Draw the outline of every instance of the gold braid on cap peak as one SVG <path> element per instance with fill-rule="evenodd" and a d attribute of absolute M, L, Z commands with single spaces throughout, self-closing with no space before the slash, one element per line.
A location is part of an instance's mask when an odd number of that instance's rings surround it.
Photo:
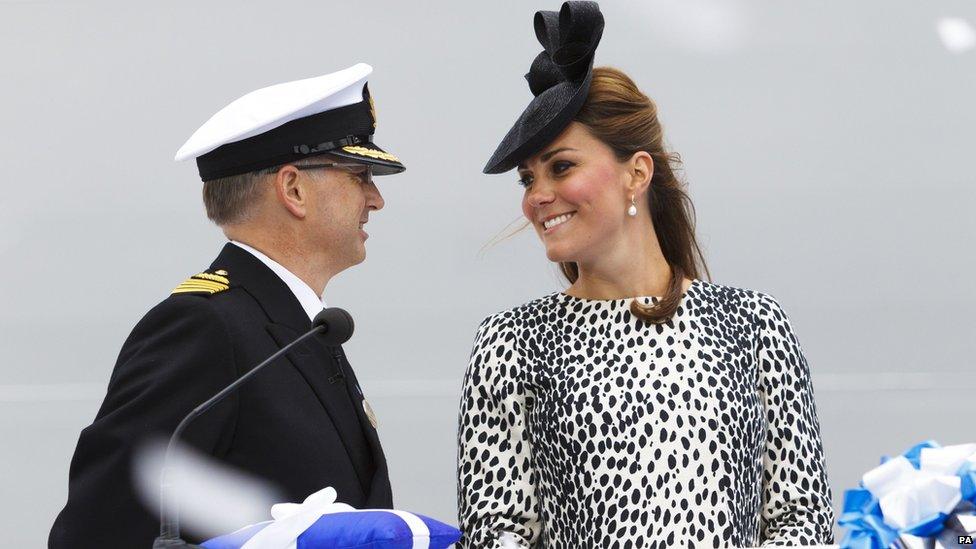
<path fill-rule="evenodd" d="M 172 291 L 172 294 L 184 294 L 189 293 L 193 294 L 212 295 L 228 289 L 230 282 L 226 275 L 226 271 L 217 271 L 223 274 L 209 273 L 205 272 L 194 275 L 183 282 Z"/>
<path fill-rule="evenodd" d="M 343 151 L 362 156 L 395 162 L 400 162 L 399 158 L 394 155 L 384 152 L 360 146 L 347 146 L 342 148 Z"/>

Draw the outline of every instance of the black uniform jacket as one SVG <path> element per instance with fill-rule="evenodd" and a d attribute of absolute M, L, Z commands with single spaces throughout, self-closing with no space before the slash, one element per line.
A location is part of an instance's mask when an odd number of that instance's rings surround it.
<path fill-rule="evenodd" d="M 71 463 L 68 502 L 55 521 L 48 541 L 51 548 L 123 547 L 127 549 L 149 548 L 159 531 L 159 516 L 139 502 L 132 481 L 132 450 L 150 434 L 169 436 L 183 417 L 195 407 L 309 329 L 312 324 L 296 297 L 279 277 L 251 253 L 229 242 L 209 269 L 230 282 L 223 291 L 175 293 L 151 310 L 136 326 L 122 348 L 103 403 L 93 423 L 82 431 Z M 363 396 L 352 370 L 342 357 L 341 365 L 334 355 L 342 350 L 323 345 L 313 336 L 249 380 L 243 387 L 190 424 L 183 437 L 186 442 L 231 465 L 274 482 L 293 503 L 328 485 L 338 490 L 338 500 L 358 508 L 392 508 L 392 496 L 385 458 L 374 428 L 364 410 Z M 341 371 L 345 377 L 329 380 Z"/>

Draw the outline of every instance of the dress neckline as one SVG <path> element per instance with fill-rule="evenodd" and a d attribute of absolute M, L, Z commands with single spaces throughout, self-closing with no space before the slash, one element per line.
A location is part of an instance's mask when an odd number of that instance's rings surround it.
<path fill-rule="evenodd" d="M 569 302 L 591 303 L 600 304 L 616 304 L 624 302 L 628 302 L 637 299 L 646 302 L 654 303 L 661 300 L 663 296 L 634 296 L 622 298 L 610 299 L 593 299 L 576 297 L 563 292 L 556 292 L 557 296 L 564 299 Z M 687 290 L 682 293 L 681 298 L 682 300 L 697 290 L 697 287 L 701 282 L 698 278 L 693 278 Z"/>

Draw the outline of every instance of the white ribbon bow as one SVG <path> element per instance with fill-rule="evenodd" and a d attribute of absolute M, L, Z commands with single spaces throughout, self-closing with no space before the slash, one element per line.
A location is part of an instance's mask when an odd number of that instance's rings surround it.
<path fill-rule="evenodd" d="M 324 514 L 353 511 L 354 508 L 346 504 L 336 502 L 337 492 L 331 487 L 327 487 L 308 496 L 302 504 L 290 503 L 280 503 L 272 506 L 271 511 L 274 521 L 251 538 L 240 549 L 295 549 L 297 545 L 297 538 L 316 522 Z"/>
<path fill-rule="evenodd" d="M 332 513 L 381 511 L 395 515 L 405 522 L 413 535 L 413 549 L 429 549 L 430 531 L 421 518 L 416 515 L 398 510 L 374 510 L 370 509 L 358 510 L 349 505 L 336 502 L 337 493 L 333 488 L 327 487 L 307 497 L 302 504 L 288 503 L 280 503 L 272 506 L 271 513 L 274 521 L 256 534 L 243 545 L 240 549 L 297 549 L 297 538 L 324 515 Z"/>
<path fill-rule="evenodd" d="M 909 528 L 938 513 L 950 513 L 961 500 L 961 478 L 955 475 L 964 462 L 976 460 L 976 443 L 936 448 L 926 448 L 921 450 L 918 470 L 903 456 L 896 457 L 869 471 L 862 478 L 863 485 L 879 500 L 885 523 L 900 530 Z"/>

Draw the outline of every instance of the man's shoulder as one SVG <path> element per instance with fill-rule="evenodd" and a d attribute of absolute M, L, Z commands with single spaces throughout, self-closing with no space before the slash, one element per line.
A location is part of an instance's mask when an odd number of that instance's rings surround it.
<path fill-rule="evenodd" d="M 202 372 L 218 373 L 232 371 L 228 368 L 198 368 L 202 364 L 231 363 L 236 338 L 233 319 L 242 317 L 224 302 L 236 292 L 231 281 L 209 280 L 200 275 L 209 274 L 216 278 L 223 275 L 205 272 L 196 274 L 177 286 L 168 296 L 147 311 L 134 326 L 122 346 L 109 383 L 109 391 L 116 397 L 152 379 L 154 383 L 193 371 L 198 375 Z"/>
<path fill-rule="evenodd" d="M 209 269 L 190 276 L 173 288 L 170 294 L 160 305 L 166 305 L 174 307 L 201 311 L 209 310 L 227 315 L 232 315 L 246 303 L 250 303 L 254 301 L 250 294 L 224 269 Z"/>
<path fill-rule="evenodd" d="M 231 280 L 227 271 L 222 269 L 207 270 L 191 276 L 182 282 L 172 290 L 171 297 L 181 295 L 204 297 L 210 297 L 228 290 L 231 288 Z"/>
<path fill-rule="evenodd" d="M 187 278 L 172 289 L 170 294 L 147 312 L 136 327 L 150 327 L 178 323 L 188 323 L 206 325 L 216 328 L 222 325 L 234 325 L 234 319 L 240 318 L 242 306 L 242 299 L 246 299 L 247 294 L 241 287 L 237 286 L 226 271 L 219 269 L 210 269 L 195 274 Z"/>

